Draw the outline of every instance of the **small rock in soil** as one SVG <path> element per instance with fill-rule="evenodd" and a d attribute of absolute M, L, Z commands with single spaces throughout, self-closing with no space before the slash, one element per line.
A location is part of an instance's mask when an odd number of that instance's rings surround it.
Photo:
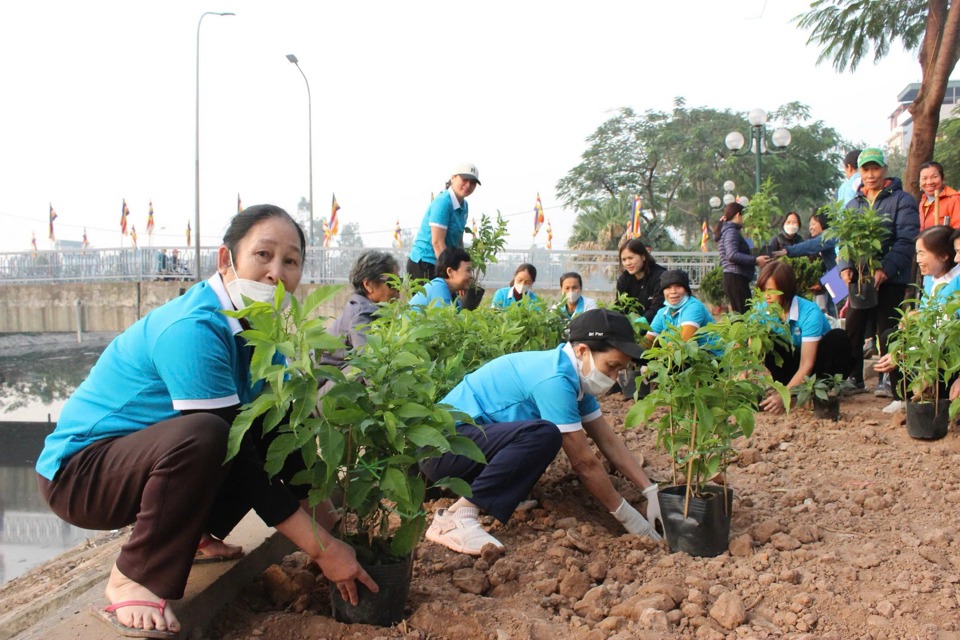
<path fill-rule="evenodd" d="M 561 581 L 559 587 L 559 592 L 561 596 L 578 599 L 583 597 L 592 585 L 589 577 L 587 574 L 576 569 L 571 569 Z"/>
<path fill-rule="evenodd" d="M 770 541 L 775 548 L 781 551 L 791 551 L 797 549 L 801 546 L 801 543 L 794 537 L 784 533 L 776 533 L 771 537 Z"/>
<path fill-rule="evenodd" d="M 719 597 L 716 602 L 710 609 L 710 616 L 726 629 L 730 630 L 734 629 L 742 624 L 746 621 L 746 611 L 739 597 L 733 592 L 726 592 Z"/>
<path fill-rule="evenodd" d="M 472 568 L 466 568 L 454 571 L 452 579 L 454 585 L 463 592 L 470 593 L 476 595 L 481 595 L 490 588 L 490 581 L 485 573 Z"/>
<path fill-rule="evenodd" d="M 730 540 L 729 547 L 729 551 L 732 556 L 739 557 L 743 557 L 750 556 L 753 552 L 753 540 L 749 533 L 745 533 Z"/>
<path fill-rule="evenodd" d="M 262 578 L 269 597 L 274 604 L 279 607 L 284 607 L 293 602 L 300 593 L 298 587 L 283 570 L 280 566 L 275 564 L 267 568 L 263 573 Z"/>
<path fill-rule="evenodd" d="M 779 521 L 772 519 L 767 519 L 754 528 L 753 536 L 759 544 L 766 544 L 774 534 L 782 531 L 782 527 Z"/>

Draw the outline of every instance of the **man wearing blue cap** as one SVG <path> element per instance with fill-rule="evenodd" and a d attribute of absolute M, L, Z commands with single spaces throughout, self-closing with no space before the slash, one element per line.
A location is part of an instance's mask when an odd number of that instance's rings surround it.
<path fill-rule="evenodd" d="M 506 523 L 520 502 L 524 500 L 562 447 L 584 486 L 621 522 L 628 532 L 660 540 L 653 523 L 660 518 L 657 488 L 641 470 L 641 463 L 629 452 L 622 438 L 612 430 L 601 412 L 596 397 L 610 390 L 619 372 L 644 351 L 635 341 L 630 321 L 621 314 L 603 309 L 592 309 L 574 318 L 569 325 L 569 341 L 552 350 L 509 354 L 493 360 L 467 376 L 441 401 L 471 416 L 478 425 L 459 424 L 458 434 L 471 438 L 483 452 L 488 463 L 482 464 L 451 453 L 422 463 L 422 470 L 428 478 L 457 477 L 469 482 L 473 495 L 437 512 L 426 534 L 427 539 L 464 554 L 479 555 L 484 545 L 504 546 L 482 528 L 477 518 L 481 510 Z M 601 462 L 587 440 L 591 438 L 612 466 L 640 488 L 648 501 L 646 519 L 617 492 Z"/>

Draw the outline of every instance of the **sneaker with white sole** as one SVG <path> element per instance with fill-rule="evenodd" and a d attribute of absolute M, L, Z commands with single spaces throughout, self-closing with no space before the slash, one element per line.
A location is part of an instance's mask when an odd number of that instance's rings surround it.
<path fill-rule="evenodd" d="M 461 507 L 453 512 L 443 509 L 437 511 L 432 522 L 425 535 L 427 539 L 457 552 L 473 556 L 479 556 L 483 547 L 487 544 L 492 544 L 502 550 L 503 545 L 495 538 L 484 530 L 478 521 L 479 509 L 475 507 Z"/>
<path fill-rule="evenodd" d="M 892 414 L 896 413 L 905 409 L 905 402 L 898 400 L 894 400 L 881 410 L 886 414 Z"/>
<path fill-rule="evenodd" d="M 879 381 L 874 391 L 874 395 L 877 397 L 894 398 L 893 390 L 890 381 L 886 374 L 884 374 Z"/>

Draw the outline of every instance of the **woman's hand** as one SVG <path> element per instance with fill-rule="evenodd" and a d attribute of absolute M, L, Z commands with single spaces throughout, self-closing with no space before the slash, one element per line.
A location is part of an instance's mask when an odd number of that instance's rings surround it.
<path fill-rule="evenodd" d="M 951 385 L 949 392 L 949 399 L 952 401 L 959 397 L 960 397 L 960 377 Z"/>
<path fill-rule="evenodd" d="M 773 414 L 778 414 L 783 413 L 785 409 L 783 403 L 783 401 L 779 393 L 772 391 L 769 391 L 767 396 L 760 404 L 760 408 L 763 410 Z"/>
<path fill-rule="evenodd" d="M 891 354 L 887 353 L 882 356 L 874 365 L 874 370 L 879 373 L 887 373 L 897 369 L 896 365 L 893 361 Z"/>
<path fill-rule="evenodd" d="M 884 283 L 888 280 L 888 276 L 882 269 L 878 269 L 874 275 L 875 283 L 875 287 L 878 288 Z"/>
<path fill-rule="evenodd" d="M 765 255 L 761 255 L 756 257 L 755 262 L 758 267 L 762 268 L 770 261 L 770 257 Z"/>
<path fill-rule="evenodd" d="M 848 268 L 849 269 L 843 269 L 840 273 L 841 278 L 845 283 L 849 285 L 853 280 L 853 270 Z"/>
<path fill-rule="evenodd" d="M 772 258 L 777 259 L 788 256 L 787 255 L 787 251 L 784 249 L 779 250 L 775 251 L 771 254 Z"/>

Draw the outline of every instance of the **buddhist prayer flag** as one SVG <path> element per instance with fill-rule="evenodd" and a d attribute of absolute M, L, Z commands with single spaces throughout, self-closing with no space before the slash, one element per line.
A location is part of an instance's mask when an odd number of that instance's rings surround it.
<path fill-rule="evenodd" d="M 401 226 L 400 225 L 399 219 L 397 219 L 394 231 L 394 241 L 397 248 L 402 248 Z"/>
<path fill-rule="evenodd" d="M 122 236 L 127 234 L 127 219 L 129 215 L 129 210 L 127 204 L 123 198 L 121 225 L 120 223 Z"/>
<path fill-rule="evenodd" d="M 191 244 L 191 228 L 189 220 L 186 229 L 186 244 L 188 248 Z"/>
<path fill-rule="evenodd" d="M 538 192 L 534 210 L 534 228 L 533 235 L 535 238 L 544 222 L 545 217 L 540 197 Z"/>
<path fill-rule="evenodd" d="M 546 248 L 551 251 L 552 248 L 552 238 L 553 238 L 551 222 L 548 219 L 547 224 L 547 241 Z"/>
<path fill-rule="evenodd" d="M 155 224 L 154 217 L 154 212 L 151 199 L 149 202 L 149 206 L 148 219 L 146 228 L 147 230 L 148 236 L 152 236 L 152 232 L 154 228 Z"/>
<path fill-rule="evenodd" d="M 331 239 L 338 233 L 339 227 L 339 221 L 338 212 L 341 208 L 337 202 L 335 194 L 333 194 L 330 220 L 323 229 L 324 237 L 323 246 L 329 246 Z"/>
<path fill-rule="evenodd" d="M 85 250 L 89 245 L 88 237 L 86 228 L 84 227 L 82 242 L 81 247 L 81 251 L 84 252 Z"/>
<path fill-rule="evenodd" d="M 35 233 L 36 232 L 32 232 L 32 237 L 31 241 L 33 256 L 36 257 L 37 253 L 37 243 Z"/>
<path fill-rule="evenodd" d="M 57 217 L 57 215 L 53 208 L 51 203 L 49 207 L 49 238 L 51 241 L 55 241 L 54 225 L 54 221 Z"/>
<path fill-rule="evenodd" d="M 707 252 L 708 250 L 707 246 L 708 238 L 708 225 L 706 219 L 702 223 L 702 233 L 700 245 L 701 252 Z"/>
<path fill-rule="evenodd" d="M 237 201 L 237 211 L 239 214 L 243 210 L 241 198 L 239 193 L 238 192 Z"/>
<path fill-rule="evenodd" d="M 133 244 L 134 248 L 137 248 L 137 233 L 136 235 L 135 225 L 131 225 L 131 230 L 130 234 Z"/>
<path fill-rule="evenodd" d="M 642 219 L 641 215 L 642 211 L 642 202 L 638 195 L 635 194 L 633 210 L 630 223 L 628 225 L 628 232 L 631 237 L 641 237 L 641 229 Z"/>

